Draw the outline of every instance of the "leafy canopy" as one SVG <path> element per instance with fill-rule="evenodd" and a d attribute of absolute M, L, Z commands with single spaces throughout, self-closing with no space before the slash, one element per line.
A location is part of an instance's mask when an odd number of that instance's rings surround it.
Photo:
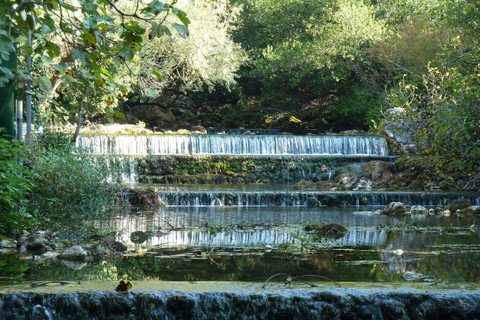
<path fill-rule="evenodd" d="M 123 8 L 116 1 L 106 0 L 69 0 L 65 1 L 49 0 L 26 1 L 18 0 L 7 0 L 0 7 L 0 62 L 9 59 L 10 54 L 16 55 L 21 63 L 17 70 L 10 70 L 6 68 L 0 68 L 0 85 L 4 85 L 7 81 L 17 79 L 22 81 L 30 81 L 40 89 L 35 91 L 38 99 L 49 98 L 44 94 L 51 90 L 52 84 L 48 74 L 52 68 L 65 81 L 81 83 L 85 91 L 115 94 L 125 92 L 126 88 L 117 85 L 112 76 L 113 72 L 136 57 L 147 40 L 166 35 L 170 35 L 173 30 L 183 35 L 187 34 L 190 21 L 185 12 L 175 7 L 174 3 L 164 3 L 157 0 L 150 1 L 136 0 L 133 10 Z M 26 56 L 32 56 L 33 68 L 29 69 L 25 62 Z M 177 21 L 165 23 L 168 15 L 174 15 Z M 29 76 L 28 71 L 34 71 L 33 78 Z M 27 40 L 30 35 L 31 42 Z"/>

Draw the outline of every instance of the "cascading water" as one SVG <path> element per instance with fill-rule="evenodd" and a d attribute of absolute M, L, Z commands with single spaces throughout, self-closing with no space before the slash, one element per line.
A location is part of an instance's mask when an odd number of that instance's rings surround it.
<path fill-rule="evenodd" d="M 92 289 L 91 282 L 84 288 L 72 287 L 70 292 L 35 291 L 29 288 L 20 293 L 0 290 L 0 319 L 103 319 L 111 317 L 152 319 L 253 318 L 346 318 L 373 319 L 400 318 L 441 318 L 472 319 L 480 317 L 480 301 L 477 287 L 457 285 L 453 291 L 448 281 L 477 283 L 480 278 L 475 272 L 480 258 L 479 236 L 475 231 L 476 217 L 413 215 L 395 217 L 379 214 L 379 207 L 398 200 L 406 205 L 445 206 L 454 199 L 463 199 L 480 206 L 479 194 L 424 192 L 380 192 L 354 191 L 320 191 L 305 184 L 305 189 L 291 186 L 300 181 L 319 181 L 329 183 L 346 167 L 361 172 L 360 163 L 372 160 L 391 161 L 384 138 L 371 136 L 206 135 L 153 135 L 80 136 L 77 144 L 93 153 L 110 155 L 105 165 L 118 169 L 118 178 L 129 182 L 153 182 L 161 206 L 157 208 L 137 208 L 92 223 L 102 230 L 118 230 L 115 240 L 128 245 L 131 251 L 139 250 L 113 262 L 103 261 L 101 267 L 92 267 L 101 280 L 127 279 L 133 281 L 133 288 L 126 294 L 116 293 L 114 283 L 103 282 Z M 420 283 L 413 289 L 363 289 L 367 282 L 404 281 L 406 274 L 419 271 L 427 273 L 427 278 L 435 280 L 436 288 Z M 320 284 L 320 288 L 309 287 L 299 278 L 302 287 L 285 287 L 290 277 L 303 274 L 317 276 L 346 282 L 340 290 Z M 46 281 L 51 269 L 55 269 L 55 277 L 66 269 L 59 261 L 47 264 L 48 272 L 41 272 L 38 266 L 30 276 L 32 281 Z M 337 237 L 321 233 L 321 225 L 344 225 L 348 230 Z M 273 291 L 265 290 L 259 285 L 276 274 L 281 276 L 268 284 L 277 288 Z M 75 270 L 74 281 L 85 272 Z M 208 288 L 201 284 L 201 280 L 212 281 Z M 359 285 L 348 281 L 361 282 L 362 289 L 350 288 Z M 232 185 L 207 186 L 218 182 Z M 187 281 L 182 285 L 168 281 Z M 410 229 L 396 229 L 405 224 Z M 430 231 L 416 233 L 416 228 Z M 125 200 L 133 195 L 125 192 Z M 171 186 L 164 182 L 183 184 Z"/>
<path fill-rule="evenodd" d="M 388 148 L 384 138 L 375 136 L 356 136 L 352 137 L 342 136 L 312 136 L 270 135 L 151 135 L 121 135 L 117 136 L 98 135 L 94 136 L 78 136 L 77 146 L 85 148 L 95 154 L 147 155 L 174 155 L 178 154 L 193 155 L 269 155 L 273 156 L 286 155 L 365 155 L 388 156 Z"/>

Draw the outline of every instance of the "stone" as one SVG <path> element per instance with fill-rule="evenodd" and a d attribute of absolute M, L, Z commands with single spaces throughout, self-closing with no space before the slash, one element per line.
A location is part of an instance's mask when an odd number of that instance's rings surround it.
<path fill-rule="evenodd" d="M 82 246 L 76 245 L 69 248 L 63 252 L 58 256 L 58 258 L 63 260 L 78 261 L 83 261 L 87 260 L 88 252 L 81 247 Z"/>
<path fill-rule="evenodd" d="M 333 239 L 339 239 L 343 237 L 348 231 L 348 229 L 342 225 L 337 223 L 332 223 L 320 226 L 313 225 L 312 227 L 314 232 L 316 236 L 320 238 Z"/>
<path fill-rule="evenodd" d="M 362 172 L 362 176 L 374 181 L 385 180 L 391 180 L 393 177 L 393 172 L 395 172 L 395 167 L 394 163 L 386 162 L 378 160 L 373 160 L 375 161 L 370 161 L 365 163 L 361 165 Z"/>
<path fill-rule="evenodd" d="M 412 206 L 410 209 L 411 214 L 423 215 L 427 215 L 429 212 L 429 210 L 422 206 Z"/>
<path fill-rule="evenodd" d="M 386 116 L 389 117 L 389 120 L 385 122 L 385 131 L 389 137 L 390 137 L 398 144 L 402 144 L 404 148 L 415 148 L 414 139 L 416 131 L 416 126 L 415 122 L 405 119 L 407 118 L 405 109 L 401 107 L 394 107 L 386 111 Z"/>
<path fill-rule="evenodd" d="M 75 270 L 80 270 L 87 266 L 87 262 L 81 261 L 63 260 L 61 260 L 62 264 L 63 264 L 69 268 Z"/>
<path fill-rule="evenodd" d="M 41 250 L 48 246 L 49 242 L 49 241 L 44 233 L 36 233 L 38 234 L 33 234 L 28 237 L 27 242 L 27 249 L 30 250 Z"/>
<path fill-rule="evenodd" d="M 166 108 L 157 105 L 153 105 L 147 107 L 143 116 L 142 119 L 144 121 L 151 127 L 156 126 L 162 126 L 168 123 L 175 121 L 176 119 L 174 115 L 171 111 Z"/>
<path fill-rule="evenodd" d="M 462 199 L 458 200 L 455 200 L 448 206 L 448 210 L 452 213 L 456 213 L 458 209 L 459 210 L 470 208 L 472 207 L 471 203 L 468 200 Z"/>
<path fill-rule="evenodd" d="M 357 185 L 353 190 L 355 191 L 362 190 L 370 191 L 372 187 L 372 182 L 368 180 L 362 179 L 361 178 Z"/>
<path fill-rule="evenodd" d="M 431 276 L 425 275 L 420 273 L 409 271 L 408 271 L 403 274 L 403 278 L 407 281 L 430 281 L 434 278 Z"/>
<path fill-rule="evenodd" d="M 356 175 L 352 173 L 342 173 L 335 177 L 334 181 L 344 186 L 349 185 L 351 186 L 352 185 L 357 182 L 357 178 L 358 179 Z"/>
<path fill-rule="evenodd" d="M 148 236 L 145 232 L 141 231 L 135 231 L 130 234 L 130 239 L 133 243 L 140 244 L 148 240 Z"/>
<path fill-rule="evenodd" d="M 339 135 L 351 136 L 358 135 L 364 135 L 367 133 L 363 130 L 359 129 L 351 129 L 353 130 L 348 130 L 339 132 Z"/>
<path fill-rule="evenodd" d="M 191 130 L 193 133 L 202 134 L 207 134 L 207 129 L 204 127 L 200 125 L 196 125 L 192 127 Z"/>
<path fill-rule="evenodd" d="M 383 209 L 382 213 L 385 214 L 394 216 L 398 216 L 405 215 L 406 211 L 406 205 L 400 202 L 393 202 L 385 206 L 387 207 Z"/>
<path fill-rule="evenodd" d="M 128 247 L 127 245 L 121 242 L 114 242 L 112 245 L 112 249 L 116 251 L 121 252 L 127 251 Z"/>
<path fill-rule="evenodd" d="M 0 247 L 5 248 L 16 248 L 17 246 L 17 241 L 13 239 L 5 238 L 7 239 L 2 239 L 0 243 Z"/>
<path fill-rule="evenodd" d="M 309 196 L 307 199 L 307 207 L 317 207 L 321 204 L 320 203 L 315 196 Z"/>

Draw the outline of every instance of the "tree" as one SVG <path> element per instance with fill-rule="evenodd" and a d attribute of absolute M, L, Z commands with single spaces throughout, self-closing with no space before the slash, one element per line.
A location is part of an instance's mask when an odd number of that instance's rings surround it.
<path fill-rule="evenodd" d="M 189 12 L 190 25 L 188 38 L 180 39 L 182 34 L 166 34 L 155 39 L 146 45 L 141 54 L 133 73 L 138 74 L 136 78 L 141 89 L 145 95 L 157 95 L 165 88 L 177 87 L 183 90 L 194 91 L 208 90 L 213 91 L 217 85 L 231 89 L 236 83 L 236 74 L 241 65 L 246 61 L 246 57 L 239 45 L 233 42 L 232 33 L 240 11 L 240 7 L 231 5 L 225 0 L 211 1 L 197 0 L 194 6 L 185 0 L 177 2 L 178 6 Z M 166 37 L 171 37 L 175 41 L 166 41 Z"/>
<path fill-rule="evenodd" d="M 0 59 L 6 60 L 11 52 L 15 52 L 21 62 L 21 66 L 16 71 L 0 67 L 0 86 L 8 79 L 18 78 L 20 87 L 24 81 L 30 82 L 39 88 L 35 92 L 37 99 L 49 99 L 48 93 L 58 86 L 57 81 L 67 81 L 75 83 L 82 87 L 82 92 L 89 94 L 102 93 L 105 97 L 107 116 L 111 118 L 113 114 L 123 116 L 110 106 L 108 97 L 129 89 L 116 83 L 112 75 L 122 66 L 133 60 L 147 40 L 169 34 L 171 28 L 184 35 L 188 33 L 187 27 L 190 22 L 185 12 L 175 7 L 174 2 L 169 4 L 154 0 L 146 3 L 141 0 L 136 0 L 134 9 L 128 11 L 115 1 L 107 0 L 72 0 L 68 1 L 42 0 L 27 2 L 20 0 L 7 0 L 0 8 Z M 27 68 L 24 61 L 26 56 L 32 56 L 34 64 L 32 69 Z M 166 20 L 169 15 L 175 15 L 177 20 L 167 24 Z M 81 116 L 81 103 L 79 103 L 79 119 Z M 30 71 L 35 71 L 32 77 Z M 31 36 L 32 44 L 28 40 Z"/>

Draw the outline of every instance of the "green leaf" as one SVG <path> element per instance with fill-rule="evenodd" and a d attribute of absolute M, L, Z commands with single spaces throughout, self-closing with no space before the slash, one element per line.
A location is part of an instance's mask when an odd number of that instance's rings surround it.
<path fill-rule="evenodd" d="M 59 63 L 61 64 L 54 64 L 52 67 L 57 71 L 64 71 L 68 70 L 68 66 L 64 63 Z"/>
<path fill-rule="evenodd" d="M 147 6 L 150 8 L 155 10 L 159 10 L 161 11 L 165 10 L 165 4 L 157 0 L 156 0 L 152 2 Z"/>
<path fill-rule="evenodd" d="M 113 123 L 114 120 L 112 114 L 110 113 L 106 113 L 106 117 L 109 122 L 112 123 Z"/>
<path fill-rule="evenodd" d="M 12 80 L 16 77 L 15 76 L 10 69 L 4 67 L 0 67 L 0 72 L 4 74 L 8 79 Z"/>
<path fill-rule="evenodd" d="M 115 116 L 124 120 L 126 119 L 126 117 L 123 113 L 116 109 L 115 108 L 114 113 Z"/>
<path fill-rule="evenodd" d="M 153 89 L 149 88 L 147 88 L 147 90 L 148 94 L 152 97 L 156 97 L 156 93 Z"/>
<path fill-rule="evenodd" d="M 42 89 L 46 91 L 49 91 L 52 87 L 52 85 L 50 80 L 48 76 L 43 76 L 39 78 L 39 83 Z"/>
<path fill-rule="evenodd" d="M 175 23 L 172 23 L 173 26 L 182 38 L 186 38 L 189 34 L 189 31 L 187 27 L 186 26 Z"/>
<path fill-rule="evenodd" d="M 187 26 L 190 24 L 190 20 L 188 19 L 187 14 L 183 11 L 177 8 L 174 8 L 173 11 L 175 14 L 184 25 Z"/>

